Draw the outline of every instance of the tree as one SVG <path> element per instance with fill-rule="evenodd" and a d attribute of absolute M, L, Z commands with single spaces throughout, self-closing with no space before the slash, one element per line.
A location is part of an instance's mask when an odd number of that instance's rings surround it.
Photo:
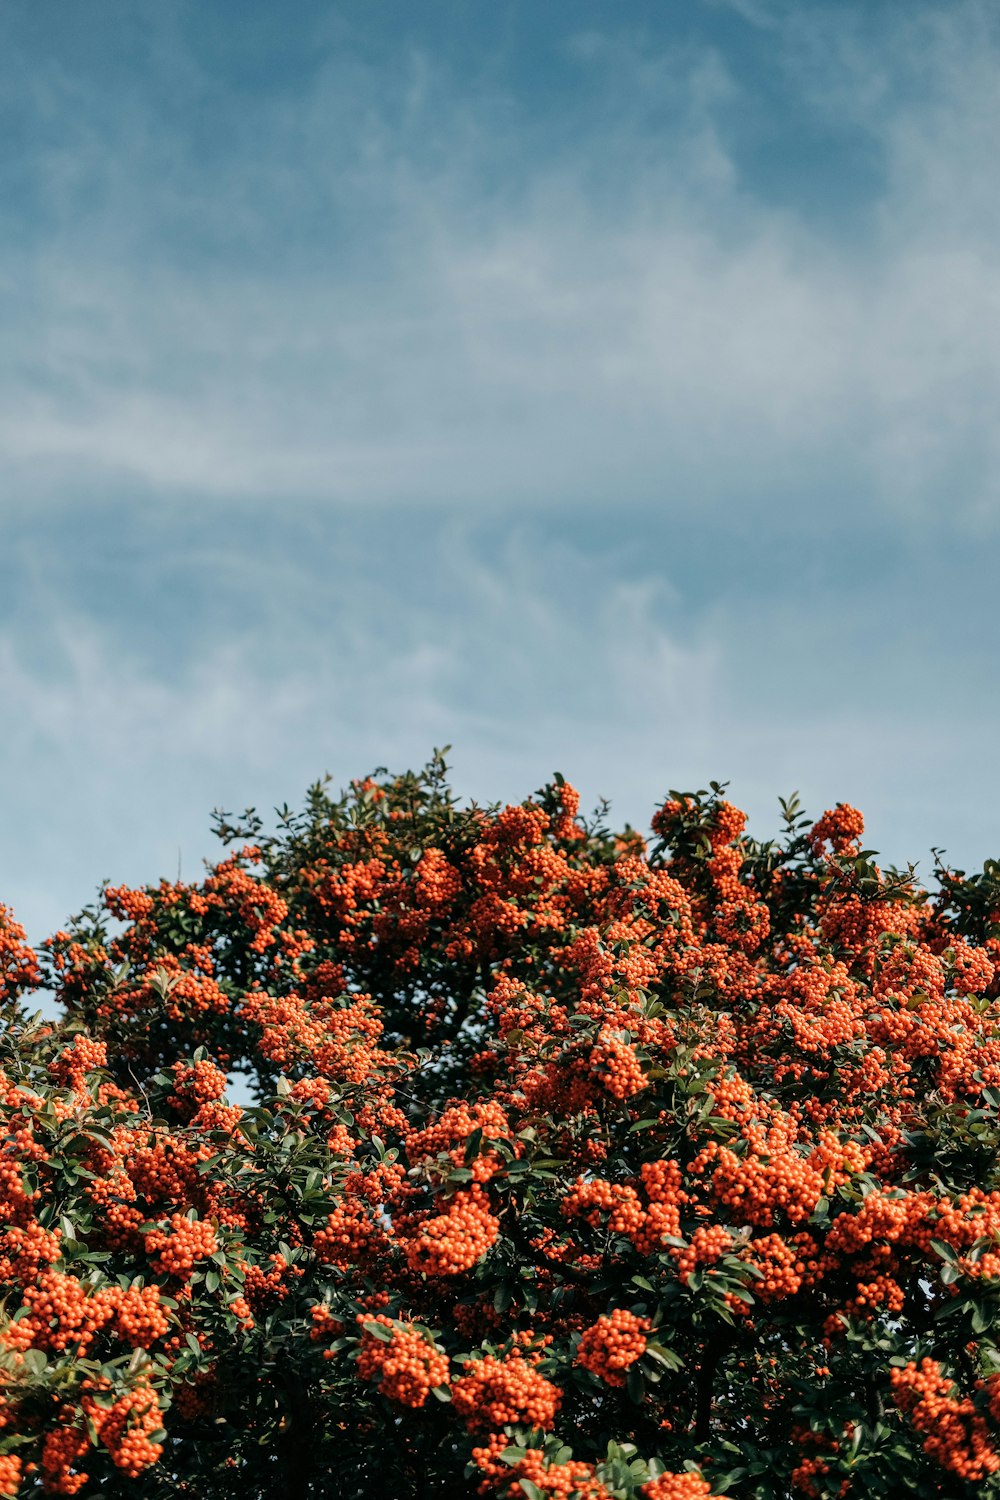
<path fill-rule="evenodd" d="M 0 1091 L 4 1144 L 0 1170 L 0 1493 L 165 1497 L 609 1497 L 635 1499 L 1000 1495 L 1000 865 L 971 877 L 938 863 L 933 891 L 861 849 L 862 817 L 842 803 L 814 823 L 790 800 L 779 841 L 756 842 L 719 786 L 665 800 L 648 839 L 580 816 L 577 793 L 560 777 L 518 807 L 459 806 L 438 755 L 421 774 L 369 776 L 337 798 L 321 783 L 269 833 L 255 813 L 216 819 L 225 854 L 198 883 L 113 888 L 33 954 L 11 913 L 0 907 Z M 40 988 L 58 1001 L 60 1020 L 27 1012 Z M 228 1079 L 244 1073 L 253 1104 L 227 1102 Z"/>

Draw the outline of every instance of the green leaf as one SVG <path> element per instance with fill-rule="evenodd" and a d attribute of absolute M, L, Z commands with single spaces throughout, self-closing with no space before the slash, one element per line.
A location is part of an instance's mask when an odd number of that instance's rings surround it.
<path fill-rule="evenodd" d="M 985 1332 L 993 1324 L 993 1309 L 978 1302 L 973 1308 L 972 1323 L 973 1331 L 978 1334 Z"/>
<path fill-rule="evenodd" d="M 753 1304 L 755 1299 L 751 1291 L 743 1285 L 731 1284 L 727 1289 L 730 1294 L 749 1304 Z"/>
<path fill-rule="evenodd" d="M 676 1352 L 657 1343 L 647 1343 L 645 1354 L 668 1369 L 675 1370 L 683 1367 L 683 1361 Z"/>

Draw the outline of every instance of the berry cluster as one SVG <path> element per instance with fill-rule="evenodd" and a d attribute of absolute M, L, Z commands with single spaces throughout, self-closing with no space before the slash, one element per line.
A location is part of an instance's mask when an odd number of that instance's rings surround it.
<path fill-rule="evenodd" d="M 358 1376 L 364 1380 L 377 1382 L 382 1395 L 403 1407 L 416 1408 L 423 1406 L 431 1390 L 448 1385 L 449 1360 L 426 1334 L 397 1323 L 382 1314 L 367 1317 L 362 1313 L 357 1318 L 364 1328 L 358 1355 Z"/>
<path fill-rule="evenodd" d="M 644 1355 L 650 1324 L 649 1319 L 637 1317 L 626 1309 L 615 1309 L 608 1315 L 603 1315 L 583 1333 L 576 1355 L 576 1362 L 610 1386 L 624 1386 L 626 1377 L 624 1372 Z"/>
<path fill-rule="evenodd" d="M 710 1483 L 698 1474 L 689 1471 L 682 1473 L 665 1473 L 644 1485 L 641 1491 L 646 1500 L 719 1500 L 719 1496 L 712 1496 Z"/>
<path fill-rule="evenodd" d="M 208 1223 L 176 1213 L 169 1216 L 169 1228 L 152 1230 L 145 1235 L 146 1252 L 151 1258 L 153 1267 L 158 1273 L 184 1280 L 188 1278 L 197 1262 L 211 1257 L 219 1250 L 215 1229 Z"/>
<path fill-rule="evenodd" d="M 115 1466 L 131 1478 L 135 1478 L 158 1460 L 163 1450 L 163 1445 L 153 1437 L 161 1425 L 161 1411 L 154 1391 L 141 1379 L 134 1387 L 121 1395 L 108 1406 L 93 1391 L 84 1396 L 82 1407 L 101 1443 L 110 1455 Z"/>
<path fill-rule="evenodd" d="M 562 1400 L 561 1390 L 541 1375 L 530 1360 L 515 1350 L 511 1356 L 502 1360 L 488 1354 L 470 1361 L 464 1367 L 465 1373 L 452 1383 L 452 1404 L 456 1414 L 463 1418 L 470 1431 L 497 1431 L 509 1424 L 545 1431 L 551 1429 Z"/>
<path fill-rule="evenodd" d="M 890 1376 L 894 1400 L 901 1410 L 907 1413 L 914 1426 L 924 1437 L 924 1448 L 947 1470 L 969 1483 L 979 1483 L 1000 1469 L 1000 1457 L 990 1440 L 986 1423 L 970 1398 L 957 1396 L 953 1381 L 944 1375 L 939 1364 L 925 1357 L 918 1365 L 911 1360 L 903 1369 L 892 1369 Z"/>
<path fill-rule="evenodd" d="M 454 1276 L 469 1270 L 481 1259 L 495 1242 L 499 1233 L 499 1224 L 481 1187 L 474 1185 L 471 1189 L 458 1191 L 447 1202 L 444 1212 L 421 1220 L 406 1243 L 406 1257 L 411 1270 L 434 1276 Z"/>

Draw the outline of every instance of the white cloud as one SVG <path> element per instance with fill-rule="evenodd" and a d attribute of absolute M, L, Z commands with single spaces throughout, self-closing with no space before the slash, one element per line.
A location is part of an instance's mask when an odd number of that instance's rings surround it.
<path fill-rule="evenodd" d="M 267 639 L 273 620 L 218 639 L 156 672 L 130 648 L 127 624 L 116 631 L 64 614 L 56 627 L 58 667 L 40 673 L 27 646 L 0 649 L 0 702 L 18 707 L 4 726 L 8 832 L 0 857 L 0 891 L 38 938 L 90 898 L 100 877 L 141 883 L 182 870 L 191 879 L 211 852 L 208 811 L 296 802 L 309 782 L 329 769 L 338 786 L 382 763 L 396 769 L 423 763 L 434 745 L 453 744 L 456 784 L 465 796 L 521 799 L 559 768 L 579 786 L 588 805 L 608 795 L 617 821 L 643 824 L 668 787 L 705 786 L 709 777 L 731 778 L 733 799 L 748 809 L 760 834 L 776 830 L 776 797 L 798 787 L 816 814 L 842 797 L 869 812 L 871 838 L 897 860 L 922 855 L 936 842 L 975 865 L 1000 842 L 997 814 L 948 788 L 974 786 L 984 773 L 984 749 L 996 732 L 995 707 L 951 678 L 951 711 L 929 719 L 926 701 L 891 686 L 899 674 L 891 657 L 845 697 L 843 675 L 822 670 L 825 645 L 843 627 L 817 608 L 788 622 L 778 603 L 749 619 L 717 610 L 696 627 L 667 624 L 676 603 L 649 572 L 618 571 L 566 544 L 541 555 L 534 537 L 514 536 L 492 557 L 454 533 L 426 608 L 386 618 L 394 580 L 352 582 L 348 568 L 328 578 L 338 603 L 325 630 L 295 612 L 277 615 L 278 649 Z M 260 579 L 250 577 L 244 592 L 252 602 Z"/>
<path fill-rule="evenodd" d="M 968 6 L 933 25 L 892 30 L 924 86 L 896 98 L 884 86 L 885 61 L 850 46 L 854 22 L 820 24 L 830 53 L 803 66 L 803 109 L 833 110 L 845 95 L 885 160 L 885 189 L 858 244 L 765 202 L 727 148 L 720 112 L 740 107 L 743 87 L 711 52 L 654 55 L 594 36 L 577 48 L 596 92 L 593 126 L 572 150 L 545 151 L 498 96 L 456 100 L 441 69 L 420 58 L 410 68 L 409 104 L 383 108 L 372 76 L 332 63 L 294 108 L 273 106 L 262 160 L 211 173 L 165 156 L 139 106 L 136 142 L 106 168 L 101 208 L 75 236 L 58 232 L 35 267 L 33 290 L 11 332 L 0 431 L 11 486 L 90 487 L 114 475 L 161 491 L 265 501 L 281 495 L 363 504 L 654 501 L 676 507 L 732 503 L 756 488 L 776 512 L 810 494 L 814 474 L 839 471 L 843 490 L 917 518 L 960 476 L 960 508 L 983 523 L 997 516 L 1000 274 L 992 198 L 967 181 L 990 166 L 1000 139 L 994 83 L 998 49 L 964 30 Z M 186 229 L 211 240 L 228 220 L 237 244 L 276 241 L 273 256 L 233 253 L 223 273 L 204 255 L 165 248 Z M 329 250 L 293 257 L 313 196 L 329 218 Z M 48 190 L 66 213 L 94 168 L 59 161 Z M 669 97 L 673 124 L 657 127 L 648 116 L 657 96 Z M 99 130 L 80 147 L 85 161 L 108 147 Z"/>
<path fill-rule="evenodd" d="M 778 21 L 772 10 L 757 0 L 704 0 L 710 7 L 731 10 L 747 22 L 755 27 L 763 29 L 772 29 L 778 25 Z"/>
<path fill-rule="evenodd" d="M 826 128 L 844 121 L 868 141 L 884 178 L 847 233 L 835 210 L 813 218 L 768 196 L 733 141 L 732 119 L 753 108 L 747 84 L 705 46 L 663 51 L 591 34 L 570 49 L 594 94 L 581 131 L 540 125 L 497 88 L 463 92 L 437 60 L 411 56 L 387 79 L 341 54 L 291 103 L 278 93 L 226 117 L 237 145 L 203 163 L 175 120 L 212 90 L 168 25 L 160 66 L 178 94 L 172 134 L 137 91 L 101 100 L 82 80 L 40 65 L 21 80 L 46 127 L 35 150 L 40 221 L 0 247 L 0 283 L 12 295 L 0 376 L 0 479 L 9 503 L 54 519 L 110 490 L 162 514 L 141 561 L 163 639 L 152 661 L 141 587 L 75 605 L 44 572 L 45 522 L 38 522 L 36 598 L 0 644 L 8 801 L 0 886 L 39 935 L 89 896 L 101 875 L 138 882 L 198 866 L 211 806 L 290 800 L 327 768 L 340 783 L 382 761 L 398 768 L 451 741 L 460 790 L 483 798 L 524 796 L 556 768 L 639 823 L 666 789 L 732 776 L 734 796 L 770 831 L 775 797 L 797 785 L 816 812 L 843 797 L 872 812 L 872 840 L 900 859 L 943 841 L 972 865 L 1000 843 L 1000 823 L 975 794 L 998 726 L 984 683 L 989 646 L 948 646 L 965 595 L 940 603 L 931 568 L 884 585 L 875 566 L 852 583 L 868 510 L 920 549 L 922 528 L 940 511 L 947 531 L 996 529 L 1000 274 L 995 197 L 983 189 L 1000 143 L 996 41 L 981 6 L 960 4 L 928 21 L 888 15 L 870 35 L 847 8 L 792 10 L 736 0 L 746 19 L 775 20 L 768 57 L 795 78 L 800 108 Z M 501 521 L 493 547 L 453 528 L 410 558 L 358 538 L 373 507 L 408 508 L 420 518 L 438 505 Z M 732 600 L 717 578 L 688 587 L 684 535 L 717 536 L 722 576 L 738 576 L 746 537 L 766 536 L 762 584 Z M 314 537 L 291 501 L 362 518 L 328 577 L 310 565 Z M 804 511 L 840 546 L 844 578 L 831 579 L 797 553 L 791 587 L 781 543 Z M 203 557 L 176 519 L 212 502 L 232 520 Z M 573 526 L 588 507 L 620 527 L 618 554 L 572 542 Z M 183 631 L 182 547 L 188 547 L 205 640 Z M 502 519 L 535 506 L 565 520 L 523 535 Z M 282 551 L 261 538 L 286 513 L 297 540 Z M 668 526 L 643 532 L 644 507 L 678 515 L 676 544 Z M 94 549 L 115 549 L 108 517 L 95 522 Z M 162 601 L 178 586 L 176 642 Z M 968 597 L 989 642 L 988 603 Z M 33 618 L 55 634 L 41 651 Z"/>

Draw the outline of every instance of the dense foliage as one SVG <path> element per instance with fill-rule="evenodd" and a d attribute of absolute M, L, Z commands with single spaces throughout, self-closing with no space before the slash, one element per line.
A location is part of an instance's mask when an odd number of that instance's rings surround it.
<path fill-rule="evenodd" d="M 0 1105 L 4 1145 L 0 1168 L 0 1493 L 223 1497 L 639 1497 L 1000 1496 L 1000 866 L 972 878 L 940 866 L 931 892 L 861 849 L 862 817 L 843 804 L 813 823 L 789 802 L 779 842 L 757 843 L 720 789 L 670 797 L 654 815 L 650 840 L 580 818 L 577 793 L 560 778 L 518 807 L 459 807 L 438 757 L 419 775 L 369 777 L 338 799 L 317 785 L 300 814 L 283 810 L 273 834 L 252 814 L 218 824 L 229 853 L 199 883 L 114 888 L 33 954 L 11 913 L 0 907 Z M 38 989 L 52 990 L 62 1019 L 27 1014 Z M 255 1104 L 227 1103 L 227 1077 L 247 1075 Z"/>

